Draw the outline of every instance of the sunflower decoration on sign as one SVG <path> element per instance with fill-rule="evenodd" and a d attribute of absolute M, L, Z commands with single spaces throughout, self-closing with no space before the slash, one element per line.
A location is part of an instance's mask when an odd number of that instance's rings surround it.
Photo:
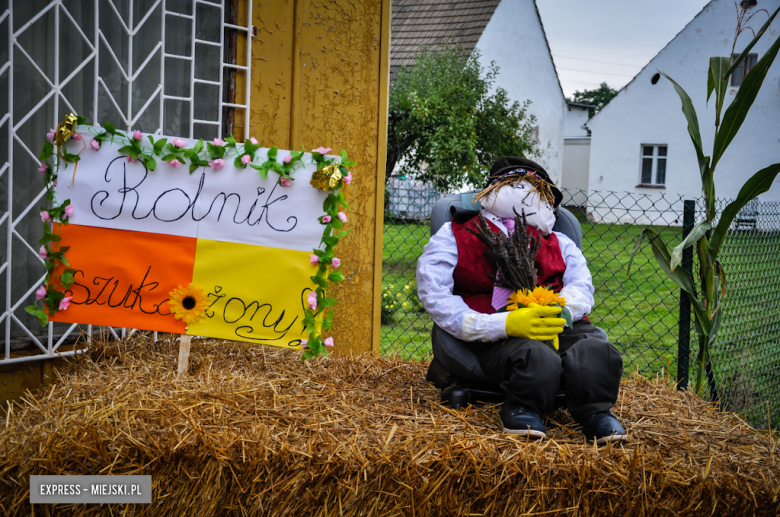
<path fill-rule="evenodd" d="M 187 288 L 180 286 L 169 293 L 169 306 L 172 313 L 177 320 L 182 320 L 188 325 L 195 323 L 204 317 L 209 304 L 208 298 L 206 292 L 202 287 L 190 284 Z"/>

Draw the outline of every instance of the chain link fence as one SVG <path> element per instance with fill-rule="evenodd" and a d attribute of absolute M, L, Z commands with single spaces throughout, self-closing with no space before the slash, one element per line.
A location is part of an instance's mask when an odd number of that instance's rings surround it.
<path fill-rule="evenodd" d="M 628 261 L 639 233 L 648 226 L 655 228 L 671 248 L 680 243 L 683 236 L 684 198 L 664 192 L 649 194 L 564 190 L 563 204 L 580 220 L 583 233 L 583 250 L 593 276 L 596 305 L 589 319 L 606 331 L 611 341 L 623 354 L 625 371 L 650 376 L 666 374 L 678 379 L 678 346 L 690 347 L 691 377 L 696 355 L 696 337 L 691 332 L 692 325 L 680 325 L 681 292 L 657 264 L 647 243 L 640 248 L 628 273 Z M 741 412 L 754 426 L 780 425 L 780 318 L 775 316 L 780 307 L 780 205 L 755 201 L 741 212 L 722 249 L 721 259 L 729 281 L 729 296 L 724 306 L 724 318 L 719 339 L 712 348 L 711 390 L 725 409 Z M 386 200 L 384 239 L 381 347 L 383 355 L 395 355 L 412 360 L 425 360 L 431 355 L 430 334 L 432 323 L 417 299 L 415 277 L 416 262 L 430 236 L 430 213 L 439 196 L 407 180 L 388 184 Z M 695 210 L 701 219 L 701 206 Z"/>

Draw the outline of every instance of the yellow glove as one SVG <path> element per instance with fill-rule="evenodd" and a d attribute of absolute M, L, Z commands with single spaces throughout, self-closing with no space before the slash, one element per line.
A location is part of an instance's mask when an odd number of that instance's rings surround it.
<path fill-rule="evenodd" d="M 531 304 L 526 308 L 521 308 L 510 312 L 506 320 L 505 325 L 507 336 L 534 339 L 541 341 L 554 340 L 556 345 L 558 336 L 563 331 L 566 319 L 553 317 L 561 312 L 563 308 L 548 306 L 543 307 L 536 304 Z"/>

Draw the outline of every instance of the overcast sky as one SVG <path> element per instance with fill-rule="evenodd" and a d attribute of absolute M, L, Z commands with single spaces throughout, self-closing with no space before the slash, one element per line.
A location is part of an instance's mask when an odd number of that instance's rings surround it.
<path fill-rule="evenodd" d="M 619 89 L 632 79 L 659 51 L 699 13 L 709 0 L 536 0 L 564 93 L 569 98 L 576 90 L 595 89 L 603 81 L 613 88 Z"/>

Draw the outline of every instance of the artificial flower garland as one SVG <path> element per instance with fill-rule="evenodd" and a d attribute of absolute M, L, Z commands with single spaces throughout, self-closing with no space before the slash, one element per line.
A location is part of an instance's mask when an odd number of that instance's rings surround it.
<path fill-rule="evenodd" d="M 88 146 L 95 152 L 100 150 L 104 141 L 119 141 L 124 144 L 118 151 L 130 161 L 141 161 L 151 172 L 156 169 L 159 161 L 176 168 L 189 164 L 190 175 L 200 167 L 208 167 L 216 171 L 223 169 L 230 156 L 238 169 L 254 168 L 265 179 L 271 171 L 278 175 L 278 184 L 282 187 L 292 186 L 294 170 L 304 165 L 304 150 L 291 152 L 279 161 L 277 146 L 268 150 L 265 162 L 255 164 L 256 154 L 262 145 L 254 137 L 242 144 L 230 137 L 205 143 L 200 139 L 189 149 L 182 138 L 158 138 L 148 135 L 150 146 L 146 145 L 140 130 L 125 134 L 117 130 L 113 124 L 106 122 L 102 128 L 91 126 L 89 130 L 92 138 Z M 327 354 L 325 346 L 333 346 L 333 337 L 323 338 L 321 333 L 332 328 L 336 300 L 326 294 L 331 285 L 345 279 L 340 270 L 341 260 L 335 256 L 335 246 L 350 233 L 341 229 L 348 220 L 343 210 L 349 208 L 342 189 L 351 183 L 353 175 L 347 170 L 357 164 L 349 160 L 345 149 L 340 152 L 340 161 L 324 157 L 332 149 L 320 147 L 311 151 L 312 161 L 318 166 L 315 175 L 326 178 L 325 182 L 312 179 L 312 186 L 329 192 L 323 204 L 324 215 L 318 219 L 324 227 L 321 243 L 325 249 L 313 249 L 311 263 L 318 266 L 316 274 L 310 277 L 316 287 L 308 296 L 303 322 L 310 337 L 301 343 L 304 350 L 303 359 Z M 54 223 L 67 224 L 75 209 L 68 199 L 59 204 L 54 191 L 61 169 L 67 169 L 69 163 L 77 164 L 81 154 L 69 154 L 64 145 L 70 139 L 81 140 L 85 137 L 77 129 L 86 123 L 85 117 L 69 114 L 56 129 L 49 132 L 39 157 L 41 165 L 37 171 L 45 175 L 46 198 L 53 208 L 41 207 L 40 213 L 44 228 L 39 255 L 46 267 L 44 282 L 35 292 L 37 301 L 24 309 L 29 313 L 36 316 L 43 327 L 57 311 L 67 310 L 72 297 L 64 295 L 73 283 L 75 270 L 71 268 L 66 256 L 69 246 L 58 246 L 61 238 Z M 176 319 L 193 320 L 199 313 L 198 294 L 202 288 L 196 286 L 180 287 L 170 293 Z M 185 303 L 190 297 L 197 303 L 191 308 Z"/>

